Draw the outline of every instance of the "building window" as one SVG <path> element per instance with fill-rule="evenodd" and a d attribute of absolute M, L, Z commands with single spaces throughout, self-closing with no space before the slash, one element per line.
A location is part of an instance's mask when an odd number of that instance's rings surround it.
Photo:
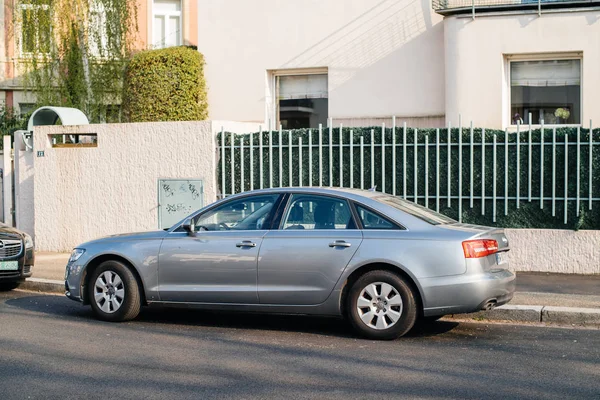
<path fill-rule="evenodd" d="M 581 124 L 581 59 L 564 59 L 562 60 L 518 61 L 510 61 L 510 84 L 511 112 L 510 117 L 512 126 L 518 123 L 527 124 Z M 530 112 L 532 121 L 528 121 Z"/>
<path fill-rule="evenodd" d="M 35 104 L 33 103 L 19 103 L 19 116 L 24 117 L 28 116 L 35 111 Z"/>
<path fill-rule="evenodd" d="M 48 53 L 50 50 L 51 28 L 51 17 L 49 4 L 39 3 L 33 4 L 29 2 L 24 2 L 20 4 L 21 28 L 21 54 L 42 53 Z"/>
<path fill-rule="evenodd" d="M 279 123 L 286 129 L 317 128 L 320 124 L 327 126 L 328 110 L 328 78 L 327 74 L 306 74 L 304 75 L 276 75 L 278 115 Z"/>
<path fill-rule="evenodd" d="M 182 23 L 181 0 L 154 0 L 153 5 L 153 48 L 162 48 L 174 46 L 178 46 L 182 44 Z"/>

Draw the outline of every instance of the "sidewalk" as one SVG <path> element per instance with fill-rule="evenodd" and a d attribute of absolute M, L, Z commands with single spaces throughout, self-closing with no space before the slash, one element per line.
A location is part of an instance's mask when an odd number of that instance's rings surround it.
<path fill-rule="evenodd" d="M 600 275 L 588 275 L 554 274 L 530 272 L 517 272 L 517 290 L 513 299 L 510 303 L 490 311 L 483 311 L 471 314 L 445 316 L 446 319 L 463 320 L 473 319 L 478 320 L 525 322 L 583 326 L 592 326 L 600 328 Z M 33 269 L 33 277 L 20 287 L 25 290 L 57 293 L 64 294 L 64 274 L 69 254 L 65 253 L 36 253 L 36 263 Z"/>

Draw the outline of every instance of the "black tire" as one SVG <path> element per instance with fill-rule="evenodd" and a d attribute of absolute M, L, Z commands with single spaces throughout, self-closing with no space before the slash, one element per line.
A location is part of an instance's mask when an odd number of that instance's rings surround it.
<path fill-rule="evenodd" d="M 121 262 L 113 260 L 102 262 L 93 272 L 87 285 L 89 301 L 95 314 L 99 319 L 112 322 L 119 322 L 131 320 L 137 317 L 141 308 L 141 297 L 140 288 L 137 281 L 130 268 Z M 96 293 L 100 294 L 103 292 L 95 286 L 98 279 L 102 274 L 105 282 L 104 274 L 108 272 L 111 276 L 113 274 L 117 275 L 122 283 L 118 285 L 115 289 L 123 290 L 124 295 L 120 305 L 116 310 L 110 310 L 115 308 L 113 304 L 108 304 L 108 312 L 100 307 L 107 303 L 105 299 L 98 304 L 95 298 Z"/>
<path fill-rule="evenodd" d="M 9 291 L 17 288 L 20 286 L 21 282 L 0 282 L 0 292 Z"/>
<path fill-rule="evenodd" d="M 370 339 L 387 340 L 392 340 L 402 336 L 408 332 L 414 325 L 417 319 L 417 303 L 410 285 L 401 277 L 391 272 L 382 270 L 376 270 L 367 273 L 359 278 L 350 289 L 346 306 L 346 314 L 354 329 L 362 336 Z M 376 283 L 386 283 L 392 286 L 395 292 L 393 297 L 382 297 L 386 305 L 394 299 L 399 295 L 402 302 L 400 307 L 393 309 L 399 313 L 399 318 L 392 324 L 392 320 L 385 316 L 383 316 L 384 323 L 392 325 L 388 328 L 377 329 L 366 324 L 361 318 L 359 314 L 358 304 L 359 298 L 363 292 L 369 285 Z M 373 318 L 370 322 L 379 321 L 380 316 L 373 314 Z M 363 314 L 363 319 L 368 313 L 368 307 Z M 375 286 L 379 288 L 381 294 L 381 285 Z M 364 301 L 364 296 L 360 298 Z"/>

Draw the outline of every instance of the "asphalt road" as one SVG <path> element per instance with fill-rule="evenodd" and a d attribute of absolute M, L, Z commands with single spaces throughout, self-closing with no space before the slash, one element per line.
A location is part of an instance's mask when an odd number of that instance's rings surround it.
<path fill-rule="evenodd" d="M 144 311 L 137 321 L 117 324 L 94 321 L 90 310 L 62 297 L 14 291 L 0 294 L 0 399 L 98 399 L 121 398 L 151 399 L 260 398 L 372 398 L 481 399 L 485 398 L 600 399 L 600 331 L 528 326 L 470 324 L 438 322 L 414 331 L 407 337 L 391 342 L 378 342 L 355 338 L 344 323 L 335 319 L 283 316 L 266 316 L 211 313 L 187 310 L 151 309 Z"/>

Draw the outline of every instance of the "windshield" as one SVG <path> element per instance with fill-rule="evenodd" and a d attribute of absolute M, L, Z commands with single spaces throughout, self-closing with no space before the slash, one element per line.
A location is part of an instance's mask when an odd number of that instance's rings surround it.
<path fill-rule="evenodd" d="M 374 199 L 382 203 L 386 204 L 411 215 L 434 225 L 455 223 L 458 222 L 446 216 L 414 203 L 398 197 L 386 195 L 374 197 Z"/>

